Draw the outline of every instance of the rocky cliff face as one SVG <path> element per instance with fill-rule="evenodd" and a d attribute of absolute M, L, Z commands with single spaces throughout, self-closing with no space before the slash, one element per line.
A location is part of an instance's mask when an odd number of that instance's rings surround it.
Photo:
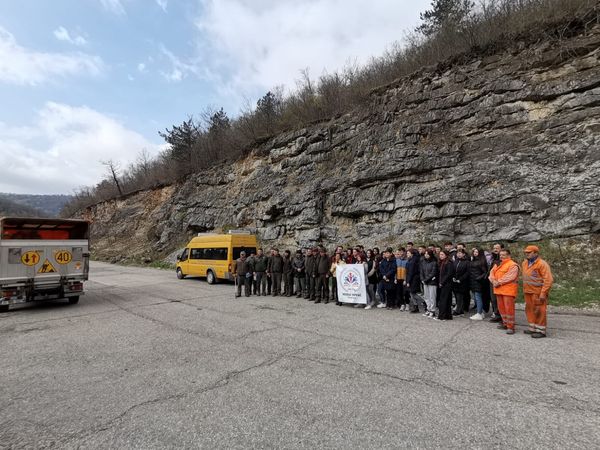
<path fill-rule="evenodd" d="M 319 242 L 329 244 L 362 242 L 366 245 L 444 239 L 471 241 L 510 240 L 535 240 L 547 237 L 585 236 L 600 232 L 600 28 L 593 33 L 560 42 L 550 42 L 450 66 L 422 71 L 373 92 L 370 104 L 338 119 L 278 136 L 253 151 L 246 159 L 193 176 L 177 185 L 90 207 L 84 215 L 94 222 L 94 244 L 98 255 L 133 255 L 145 252 L 167 253 L 194 233 L 231 227 L 255 229 L 263 242 L 290 246 Z"/>

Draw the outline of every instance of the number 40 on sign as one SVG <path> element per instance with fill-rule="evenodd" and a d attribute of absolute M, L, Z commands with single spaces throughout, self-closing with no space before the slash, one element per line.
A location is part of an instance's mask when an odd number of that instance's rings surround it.
<path fill-rule="evenodd" d="M 55 252 L 55 259 L 57 263 L 62 264 L 68 264 L 72 259 L 72 253 L 66 250 L 61 250 L 59 251 Z"/>

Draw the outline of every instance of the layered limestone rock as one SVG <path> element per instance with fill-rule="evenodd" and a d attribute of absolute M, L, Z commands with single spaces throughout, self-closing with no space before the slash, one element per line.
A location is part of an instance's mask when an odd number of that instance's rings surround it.
<path fill-rule="evenodd" d="M 83 215 L 93 221 L 94 245 L 99 255 L 130 255 L 142 252 L 167 253 L 196 232 L 220 231 L 225 227 L 255 230 L 264 244 L 275 243 L 289 247 L 320 242 L 329 245 L 361 242 L 366 245 L 447 239 L 471 242 L 498 240 L 536 240 L 547 237 L 587 236 L 600 231 L 600 28 L 591 33 L 560 42 L 554 42 L 452 65 L 425 70 L 374 91 L 370 104 L 335 120 L 277 136 L 256 149 L 247 158 L 188 178 L 181 184 L 90 207 Z"/>

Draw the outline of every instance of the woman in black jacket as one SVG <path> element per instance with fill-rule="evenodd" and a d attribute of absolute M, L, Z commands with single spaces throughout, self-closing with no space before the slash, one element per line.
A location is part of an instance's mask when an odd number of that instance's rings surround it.
<path fill-rule="evenodd" d="M 483 294 L 486 288 L 489 292 L 489 282 L 487 279 L 487 261 L 484 252 L 481 248 L 474 248 L 472 252 L 469 271 L 470 275 L 470 288 L 473 293 L 476 305 L 476 314 L 469 318 L 473 320 L 484 320 L 483 298 Z"/>
<path fill-rule="evenodd" d="M 462 316 L 469 311 L 470 305 L 470 262 L 464 249 L 460 248 L 456 253 L 456 258 L 454 261 L 454 267 L 455 273 L 453 279 L 452 289 L 456 299 L 456 308 L 453 313 L 453 315 Z"/>
<path fill-rule="evenodd" d="M 450 260 L 449 253 L 443 249 L 439 255 L 439 281 L 438 286 L 440 290 L 440 299 L 438 317 L 435 317 L 436 320 L 452 320 L 452 289 L 453 279 L 455 274 L 453 262 Z"/>
<path fill-rule="evenodd" d="M 439 270 L 437 260 L 433 251 L 427 250 L 420 260 L 420 279 L 423 285 L 423 289 L 427 310 L 424 315 L 425 316 L 431 318 L 435 317 L 436 302 Z"/>

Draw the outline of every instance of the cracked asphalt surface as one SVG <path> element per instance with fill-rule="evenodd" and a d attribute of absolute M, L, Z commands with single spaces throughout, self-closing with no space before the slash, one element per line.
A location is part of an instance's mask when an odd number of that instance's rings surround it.
<path fill-rule="evenodd" d="M 234 286 L 222 284 L 209 287 L 202 279 L 177 280 L 173 272 L 93 263 L 86 294 L 76 306 L 52 303 L 20 307 L 0 317 L 0 448 L 503 448 L 600 448 L 600 316 L 550 315 L 550 338 L 535 341 L 522 333 L 525 313 L 518 312 L 519 333 L 507 337 L 491 323 L 459 319 L 442 324 L 407 312 L 363 309 L 311 303 L 303 299 L 276 297 L 233 298 Z"/>

